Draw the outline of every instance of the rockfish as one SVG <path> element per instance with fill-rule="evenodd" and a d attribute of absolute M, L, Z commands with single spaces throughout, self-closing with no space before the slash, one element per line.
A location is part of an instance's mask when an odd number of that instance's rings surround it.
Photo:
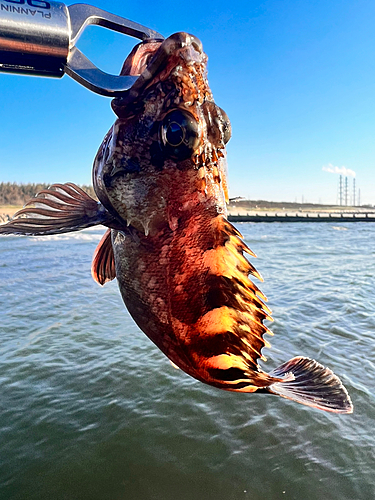
<path fill-rule="evenodd" d="M 177 33 L 164 40 L 147 40 L 136 46 L 125 61 L 121 74 L 140 75 L 130 91 L 112 101 L 112 108 L 118 117 L 101 145 L 94 162 L 93 183 L 99 203 L 73 184 L 56 184 L 40 192 L 8 223 L 0 227 L 0 234 L 45 235 L 69 232 L 100 224 L 108 227 L 94 254 L 92 272 L 94 279 L 102 285 L 116 277 L 124 303 L 138 326 L 176 366 L 200 381 L 224 390 L 275 394 L 323 410 L 341 413 L 352 413 L 352 405 L 345 387 L 333 372 L 312 359 L 297 356 L 267 374 L 258 364 L 264 346 L 269 346 L 263 334 L 270 333 L 263 321 L 271 319 L 264 295 L 248 276 L 261 277 L 243 254 L 254 255 L 244 242 L 238 230 L 228 222 L 226 205 L 227 191 L 225 146 L 232 134 L 228 116 L 214 101 L 206 76 L 207 57 L 198 38 L 185 33 Z"/>

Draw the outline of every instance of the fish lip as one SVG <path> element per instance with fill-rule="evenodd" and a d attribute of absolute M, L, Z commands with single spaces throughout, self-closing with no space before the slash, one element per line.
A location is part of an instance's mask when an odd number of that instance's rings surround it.
<path fill-rule="evenodd" d="M 151 81 L 166 68 L 167 63 L 174 54 L 178 54 L 187 66 L 196 63 L 205 62 L 206 58 L 201 41 L 195 36 L 185 32 L 179 32 L 170 36 L 159 45 L 147 66 L 129 90 L 125 91 L 123 95 L 112 100 L 111 106 L 116 115 L 120 117 L 124 114 L 124 109 L 135 101 Z M 176 64 L 171 71 L 178 65 Z M 149 39 L 146 43 L 150 43 Z"/>
<path fill-rule="evenodd" d="M 131 94 L 132 90 L 140 88 L 141 89 L 162 70 L 166 61 L 180 50 L 185 49 L 181 56 L 187 64 L 200 61 L 204 56 L 202 43 L 198 38 L 193 35 L 184 32 L 180 32 L 172 35 L 163 41 L 157 50 L 147 66 L 138 79 L 127 92 Z"/>
<path fill-rule="evenodd" d="M 201 42 L 198 38 L 193 35 L 189 34 L 185 32 L 179 32 L 172 35 L 165 40 L 162 44 L 159 50 L 163 47 L 167 55 L 169 56 L 176 52 L 179 49 L 186 47 L 191 47 L 201 55 L 203 54 L 203 47 Z"/>

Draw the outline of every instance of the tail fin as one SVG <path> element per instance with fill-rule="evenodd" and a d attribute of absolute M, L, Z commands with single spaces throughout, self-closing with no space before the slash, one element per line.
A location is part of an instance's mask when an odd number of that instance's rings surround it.
<path fill-rule="evenodd" d="M 326 368 L 314 360 L 303 357 L 295 357 L 272 371 L 269 375 L 276 377 L 285 377 L 285 381 L 273 383 L 267 388 L 269 392 L 300 403 L 309 406 L 330 412 L 341 413 L 353 413 L 353 405 L 346 389 L 340 380 L 330 369 Z"/>

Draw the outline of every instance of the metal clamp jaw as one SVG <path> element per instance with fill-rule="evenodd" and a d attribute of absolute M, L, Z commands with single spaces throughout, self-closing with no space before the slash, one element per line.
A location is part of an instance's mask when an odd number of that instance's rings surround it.
<path fill-rule="evenodd" d="M 154 39 L 164 39 L 162 35 L 146 27 L 92 6 L 84 4 L 75 4 L 68 7 L 63 3 L 38 0 L 0 0 L 0 71 L 4 72 L 54 77 L 61 77 L 66 73 L 85 87 L 99 94 L 112 97 L 120 96 L 132 86 L 138 77 L 134 76 L 121 76 L 113 75 L 103 72 L 92 63 L 75 45 L 86 26 L 96 24 L 141 40 Z"/>

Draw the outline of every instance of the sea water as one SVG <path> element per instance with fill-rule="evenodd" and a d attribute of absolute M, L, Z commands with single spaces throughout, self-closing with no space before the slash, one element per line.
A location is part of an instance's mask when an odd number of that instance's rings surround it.
<path fill-rule="evenodd" d="M 205 385 L 177 370 L 134 324 L 121 300 L 115 280 L 101 288 L 90 277 L 91 256 L 105 229 L 97 228 L 67 235 L 34 238 L 0 237 L 0 500 L 276 500 L 280 499 L 335 500 L 369 500 L 375 498 L 375 224 L 279 224 L 237 224 L 258 259 L 250 258 L 265 280 L 260 286 L 267 296 L 274 316 L 272 346 L 262 351 L 269 360 L 261 366 L 268 371 L 297 355 L 309 356 L 330 367 L 344 382 L 355 406 L 353 415 L 330 414 L 270 395 L 228 393 Z"/>

